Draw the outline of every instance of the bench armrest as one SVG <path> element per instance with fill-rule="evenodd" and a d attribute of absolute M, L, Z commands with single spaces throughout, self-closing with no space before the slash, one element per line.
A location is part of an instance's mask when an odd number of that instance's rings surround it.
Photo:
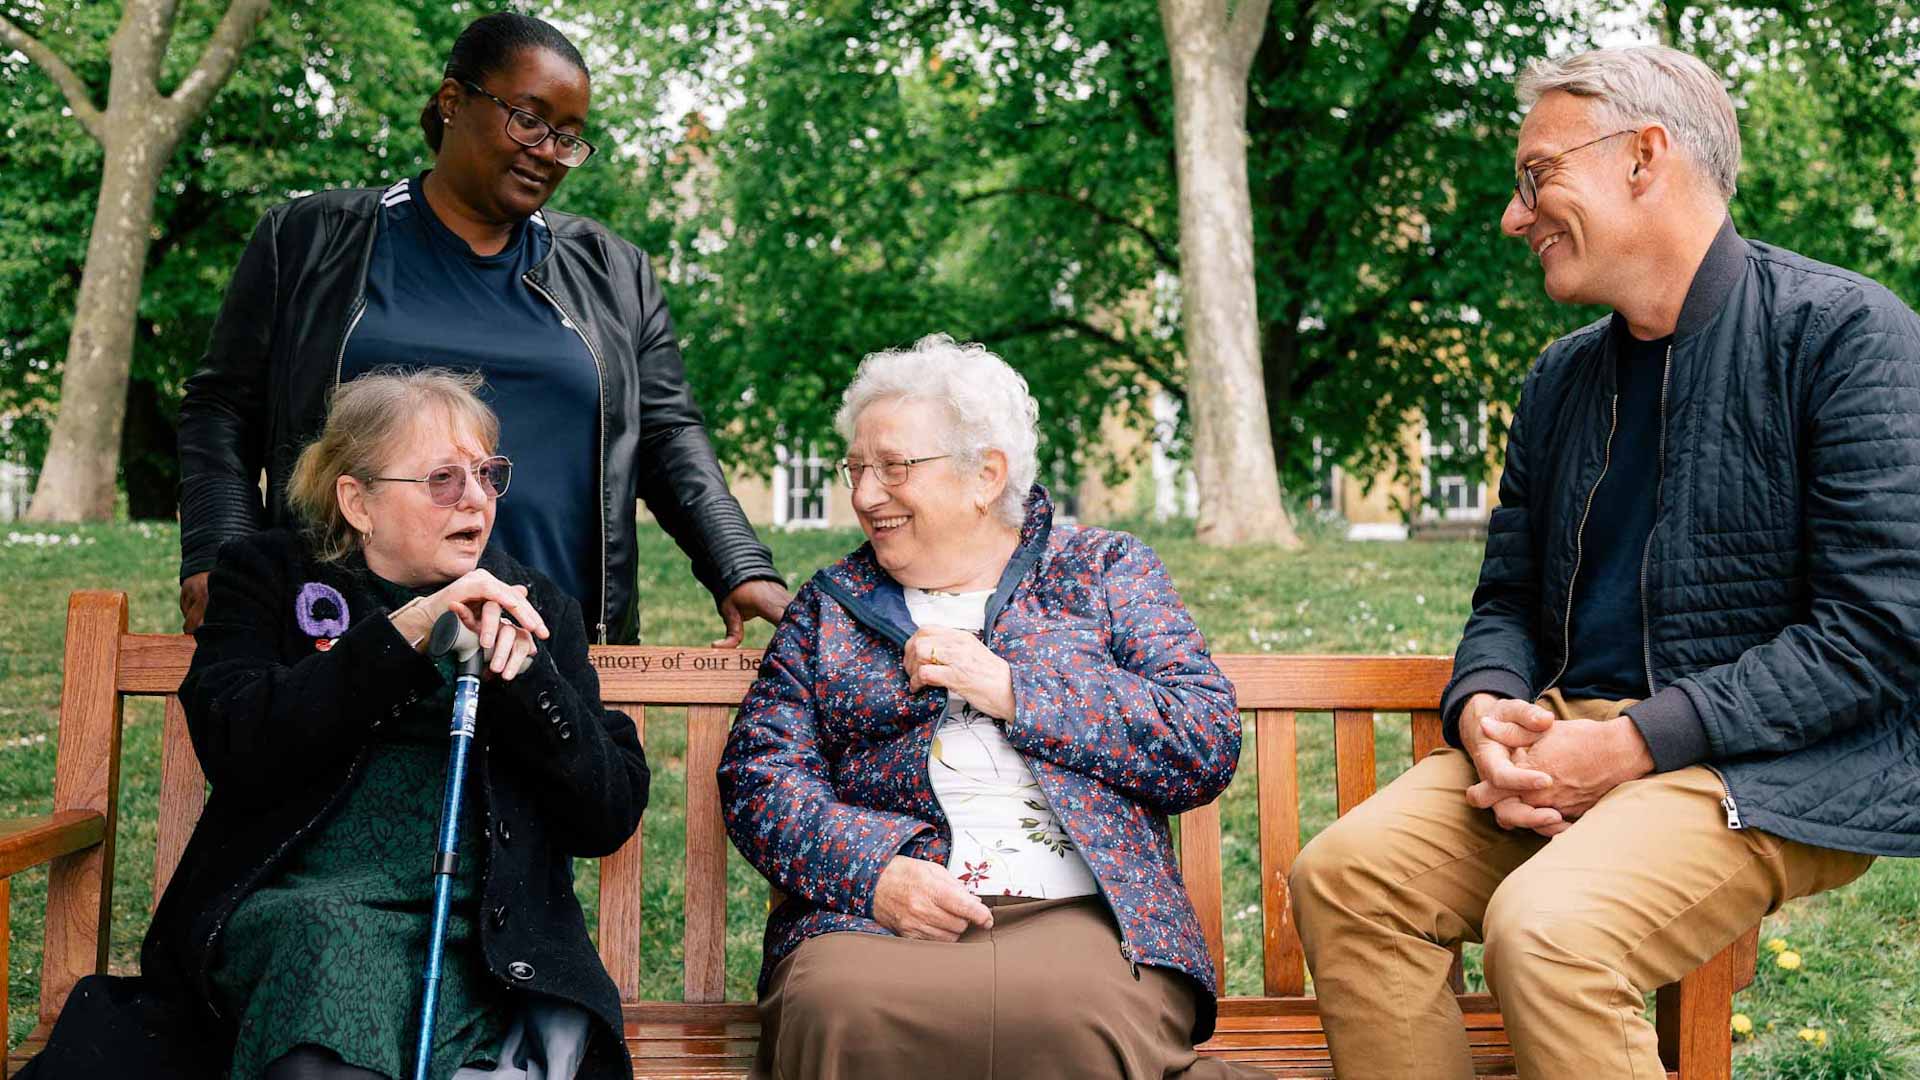
<path fill-rule="evenodd" d="M 70 810 L 31 818 L 0 820 L 0 879 L 9 878 L 25 869 L 101 844 L 105 836 L 105 819 L 101 812 Z"/>

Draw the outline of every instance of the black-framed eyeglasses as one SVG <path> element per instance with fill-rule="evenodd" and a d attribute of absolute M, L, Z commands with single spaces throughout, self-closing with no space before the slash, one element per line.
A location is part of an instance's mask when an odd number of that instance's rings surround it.
<path fill-rule="evenodd" d="M 948 458 L 950 453 L 895 461 L 863 462 L 844 460 L 837 464 L 838 474 L 847 488 L 852 489 L 856 487 L 862 471 L 873 470 L 884 486 L 893 487 L 904 483 L 909 477 L 911 467 L 918 464 Z"/>
<path fill-rule="evenodd" d="M 506 493 L 510 482 L 512 463 L 506 456 L 494 455 L 470 466 L 454 463 L 436 466 L 425 477 L 411 478 L 376 476 L 366 477 L 368 481 L 423 483 L 434 505 L 440 507 L 456 506 L 465 494 L 470 473 L 478 479 L 482 493 L 490 499 L 498 499 Z"/>
<path fill-rule="evenodd" d="M 515 142 L 530 149 L 537 147 L 550 138 L 554 141 L 557 161 L 568 168 L 582 166 L 597 149 L 589 142 L 580 136 L 556 130 L 545 120 L 533 113 L 515 106 L 472 82 L 462 80 L 467 88 L 493 101 L 508 112 L 504 130 Z"/>
<path fill-rule="evenodd" d="M 1531 160 L 1517 167 L 1514 189 L 1524 208 L 1530 211 L 1537 209 L 1538 190 L 1540 173 L 1557 163 L 1562 159 L 1578 151 L 1625 134 L 1638 134 L 1642 129 L 1623 129 L 1549 156 Z"/>

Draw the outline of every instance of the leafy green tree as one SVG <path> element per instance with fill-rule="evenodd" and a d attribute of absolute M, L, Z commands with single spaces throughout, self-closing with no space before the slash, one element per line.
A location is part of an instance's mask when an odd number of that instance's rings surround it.
<path fill-rule="evenodd" d="M 1743 234 L 1872 276 L 1911 304 L 1920 302 L 1920 199 L 1916 199 L 1916 170 L 1920 168 L 1920 7 L 1906 0 L 1844 0 L 1822 5 L 1740 5 L 1712 10 L 1677 4 L 1663 5 L 1661 31 L 1665 41 L 1701 56 L 1733 79 L 1743 138 L 1743 166 L 1732 214 Z"/>
<path fill-rule="evenodd" d="M 694 372 L 741 455 L 765 463 L 775 442 L 825 438 L 835 391 L 863 353 L 937 329 L 990 343 L 1026 374 L 1043 406 L 1047 451 L 1059 473 L 1118 464 L 1093 452 L 1103 414 L 1149 428 L 1154 390 L 1185 396 L 1172 89 L 1166 45 L 1149 0 L 990 6 L 930 0 L 840 2 L 773 10 L 754 0 L 691 4 L 656 26 L 653 54 L 664 68 L 705 73 L 708 95 L 728 105 L 716 131 L 681 161 L 682 179 L 712 178 L 680 235 L 681 321 L 711 362 Z M 1324 6 L 1276 2 L 1253 62 L 1247 120 L 1260 342 L 1272 447 L 1298 478 L 1307 473 L 1317 435 L 1322 455 L 1377 465 L 1390 459 L 1409 410 L 1510 396 L 1527 362 L 1567 317 L 1548 311 L 1521 246 L 1501 239 L 1495 223 L 1511 189 L 1512 71 L 1578 28 L 1535 1 Z"/>
<path fill-rule="evenodd" d="M 269 0 L 231 0 L 217 9 L 217 23 L 190 49 L 172 50 L 179 12 L 175 0 L 124 0 L 116 29 L 106 43 L 106 105 L 97 106 L 93 87 L 43 39 L 51 28 L 43 8 L 9 4 L 0 15 L 0 40 L 44 71 L 64 95 L 65 111 L 102 149 L 96 205 L 62 376 L 61 399 L 65 404 L 53 428 L 48 453 L 28 516 L 38 521 L 104 520 L 113 511 L 115 488 L 113 462 L 118 457 L 135 320 L 154 215 L 155 186 L 167 160 L 228 79 L 266 9 Z M 178 70 L 165 71 L 171 53 Z"/>
<path fill-rule="evenodd" d="M 226 86 L 168 160 L 159 180 L 133 338 L 120 462 L 130 512 L 137 517 L 172 517 L 177 483 L 174 419 L 184 379 L 196 367 L 234 265 L 261 213 L 284 198 L 331 187 L 385 184 L 430 166 L 416 116 L 439 79 L 445 51 L 476 11 L 448 0 L 390 3 L 383 0 L 283 0 L 272 7 Z M 59 401 L 59 380 L 84 266 L 102 153 L 64 113 L 65 97 L 41 67 L 0 55 L 0 101 L 8 137 L 0 142 L 0 449 L 27 461 L 41 458 Z M 595 68 L 595 140 L 618 145 L 652 109 L 617 63 L 622 32 L 614 5 L 570 4 L 564 14 Z M 41 32 L 91 87 L 106 84 L 108 40 L 119 16 L 113 5 L 67 0 L 36 7 Z M 633 193 L 631 162 L 613 153 L 576 173 L 562 189 L 555 205 L 637 225 L 646 222 L 645 197 Z M 212 3 L 183 2 L 165 71 L 177 73 L 212 23 Z M 91 466 L 111 479 L 114 470 L 97 459 Z"/>

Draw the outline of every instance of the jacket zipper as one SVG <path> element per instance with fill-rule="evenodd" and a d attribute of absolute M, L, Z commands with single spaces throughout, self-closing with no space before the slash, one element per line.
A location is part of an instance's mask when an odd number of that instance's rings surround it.
<path fill-rule="evenodd" d="M 1725 776 L 1715 765 L 1705 766 L 1719 779 L 1723 794 L 1720 804 L 1726 816 L 1727 828 L 1731 830 L 1740 830 L 1744 828 L 1730 785 Z"/>
<path fill-rule="evenodd" d="M 1610 469 L 1612 443 L 1617 430 L 1619 396 L 1617 390 L 1612 396 L 1610 425 L 1605 447 L 1602 470 L 1587 497 L 1576 535 L 1576 558 L 1569 582 L 1562 641 L 1563 662 L 1560 668 L 1542 690 L 1542 694 L 1556 685 L 1570 664 L 1571 617 L 1576 593 L 1578 576 L 1584 553 L 1584 532 L 1598 489 Z"/>
<path fill-rule="evenodd" d="M 562 316 L 563 324 L 577 335 L 586 347 L 595 364 L 599 391 L 599 480 L 598 517 L 599 521 L 601 582 L 599 616 L 595 629 L 598 644 L 606 644 L 608 636 L 608 582 L 611 572 L 608 560 L 608 531 L 606 519 L 606 380 L 604 364 L 597 350 L 581 328 L 578 321 L 554 295 L 541 285 L 535 275 L 537 269 L 524 275 L 523 280 Z"/>
<path fill-rule="evenodd" d="M 350 306 L 349 317 L 336 356 L 336 364 L 332 388 L 337 390 L 342 380 L 345 353 L 351 334 L 364 314 L 366 306 L 365 297 L 367 280 L 370 272 L 373 253 L 379 237 L 385 226 L 385 206 L 376 209 L 375 229 L 371 230 L 362 253 L 359 271 L 359 278 L 353 302 Z"/>
<path fill-rule="evenodd" d="M 1660 400 L 1654 520 L 1645 544 L 1640 572 L 1640 595 L 1643 626 L 1643 656 L 1649 697 L 1657 691 L 1651 658 L 1650 607 L 1648 596 L 1648 579 L 1651 546 L 1658 519 L 1660 499 L 1663 489 L 1668 400 L 1673 346 L 1669 343 L 1663 370 Z M 1729 808 L 1730 821 L 1737 821 L 1737 815 Z"/>
<path fill-rule="evenodd" d="M 216 944 L 227 920 L 263 874 L 280 860 L 289 849 L 308 835 L 324 817 L 330 814 L 353 785 L 357 774 L 365 760 L 367 752 L 364 746 L 351 763 L 344 779 L 331 798 L 302 828 L 283 841 L 267 859 L 258 865 L 241 880 L 237 900 L 228 904 L 209 932 L 199 974 L 199 980 L 202 999 L 217 1018 L 224 1018 L 210 989 L 210 969 Z"/>
<path fill-rule="evenodd" d="M 364 314 L 366 308 L 364 293 L 355 297 L 336 357 L 336 366 L 332 388 L 337 390 L 341 383 L 344 363 L 344 356 L 351 334 Z"/>
<path fill-rule="evenodd" d="M 851 593 L 823 572 L 816 578 L 822 590 L 843 607 L 856 621 L 882 635 L 897 646 L 904 647 L 907 637 L 902 635 L 898 627 L 877 615 L 869 606 L 853 597 Z M 1088 868 L 1103 902 L 1116 918 L 1116 925 L 1121 938 L 1120 955 L 1128 963 L 1135 981 L 1140 980 L 1139 961 L 1127 938 L 1124 926 L 1118 923 L 1118 910 L 1105 883 L 1089 861 Z M 1056 793 L 1047 790 L 1043 772 L 1034 770 L 1026 755 L 1021 754 L 1037 784 L 1041 786 L 1051 808 L 1059 803 Z M 1056 818 L 1075 844 L 1077 853 L 1087 850 L 1084 837 L 1074 834 L 1069 818 L 1056 812 Z M 1000 601 L 990 613 L 983 630 L 983 644 L 990 644 L 992 627 L 1007 598 L 995 595 Z M 1022 552 L 1015 552 L 1014 563 L 1022 560 Z M 1032 565 L 1030 561 L 1022 569 L 1022 575 Z M 946 830 L 951 844 L 951 828 L 947 825 Z M 922 752 L 923 770 L 926 754 Z M 930 775 L 926 781 L 931 790 Z"/>

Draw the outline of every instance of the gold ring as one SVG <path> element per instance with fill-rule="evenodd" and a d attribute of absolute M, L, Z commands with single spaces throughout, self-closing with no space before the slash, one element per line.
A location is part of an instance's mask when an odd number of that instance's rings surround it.
<path fill-rule="evenodd" d="M 936 647 L 930 644 L 927 653 L 927 661 L 928 663 L 937 665 L 941 663 L 937 658 L 935 649 Z"/>

